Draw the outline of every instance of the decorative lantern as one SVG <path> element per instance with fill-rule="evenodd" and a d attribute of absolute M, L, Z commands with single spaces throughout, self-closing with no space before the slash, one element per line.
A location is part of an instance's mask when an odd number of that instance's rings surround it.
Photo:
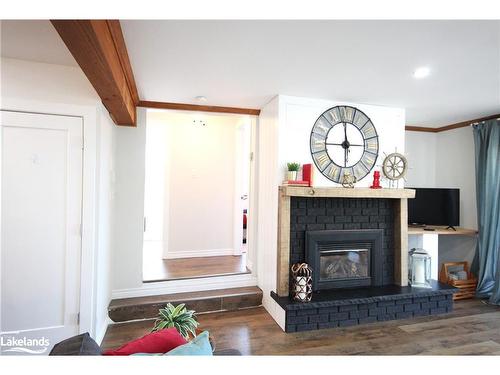
<path fill-rule="evenodd" d="M 310 302 L 312 297 L 312 271 L 307 263 L 297 263 L 291 266 L 292 276 L 292 295 L 294 300 L 300 302 Z"/>
<path fill-rule="evenodd" d="M 413 248 L 409 253 L 409 281 L 412 287 L 419 287 L 430 288 L 431 274 L 431 257 L 424 249 L 420 248 Z"/>

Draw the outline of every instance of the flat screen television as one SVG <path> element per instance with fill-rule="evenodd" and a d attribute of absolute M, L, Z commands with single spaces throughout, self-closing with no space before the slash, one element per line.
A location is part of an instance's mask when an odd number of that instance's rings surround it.
<path fill-rule="evenodd" d="M 460 218 L 459 219 L 460 205 L 460 190 L 452 188 L 412 188 L 416 190 L 416 195 L 414 199 L 408 199 L 408 223 L 415 225 L 451 226 L 452 227 L 459 226 Z"/>

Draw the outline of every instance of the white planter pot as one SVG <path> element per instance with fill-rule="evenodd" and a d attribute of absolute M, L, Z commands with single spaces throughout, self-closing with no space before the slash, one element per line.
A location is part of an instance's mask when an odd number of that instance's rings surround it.
<path fill-rule="evenodd" d="M 297 180 L 297 171 L 287 171 L 287 180 L 293 180 L 293 181 Z"/>

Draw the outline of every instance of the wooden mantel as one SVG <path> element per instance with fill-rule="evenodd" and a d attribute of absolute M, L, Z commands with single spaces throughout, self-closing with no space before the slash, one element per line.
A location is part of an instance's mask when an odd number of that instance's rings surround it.
<path fill-rule="evenodd" d="M 321 197 L 344 198 L 389 198 L 396 199 L 415 198 L 415 190 L 411 189 L 382 189 L 360 188 L 310 187 L 292 186 L 280 186 L 280 193 L 286 196 L 309 197 Z"/>
<path fill-rule="evenodd" d="M 394 271 L 394 283 L 404 286 L 408 285 L 408 250 L 407 199 L 415 198 L 415 190 L 411 189 L 397 189 L 343 188 L 287 186 L 280 186 L 279 191 L 278 235 L 277 284 L 277 294 L 280 296 L 289 296 L 290 242 L 290 200 L 291 196 L 298 197 L 323 198 L 327 197 L 334 198 L 378 198 L 395 199 L 394 214 L 394 240 L 395 248 Z"/>

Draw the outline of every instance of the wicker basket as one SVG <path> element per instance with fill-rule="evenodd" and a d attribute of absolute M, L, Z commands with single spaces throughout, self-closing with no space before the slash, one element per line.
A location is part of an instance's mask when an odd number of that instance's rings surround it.
<path fill-rule="evenodd" d="M 459 289 L 459 291 L 453 295 L 453 300 L 459 300 L 463 299 L 474 298 L 475 296 L 477 284 L 477 280 L 474 276 L 469 270 L 468 262 L 452 262 L 448 263 L 443 263 L 441 269 L 439 277 L 439 281 L 450 285 L 455 287 Z M 449 268 L 457 266 L 463 266 L 463 270 L 467 273 L 467 280 L 456 280 L 449 277 Z"/>

